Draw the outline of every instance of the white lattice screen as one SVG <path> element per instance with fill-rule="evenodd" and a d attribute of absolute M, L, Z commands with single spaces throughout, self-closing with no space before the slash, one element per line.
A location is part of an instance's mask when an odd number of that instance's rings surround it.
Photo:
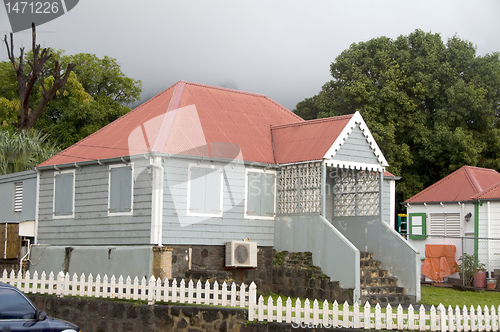
<path fill-rule="evenodd" d="M 321 163 L 308 163 L 281 167 L 278 172 L 279 187 L 278 188 L 278 213 L 283 214 L 321 212 Z"/>
<path fill-rule="evenodd" d="M 334 198 L 334 216 L 370 216 L 379 214 L 380 195 L 379 190 L 379 173 L 371 171 L 338 169 L 336 172 L 333 172 L 334 182 L 333 190 Z"/>

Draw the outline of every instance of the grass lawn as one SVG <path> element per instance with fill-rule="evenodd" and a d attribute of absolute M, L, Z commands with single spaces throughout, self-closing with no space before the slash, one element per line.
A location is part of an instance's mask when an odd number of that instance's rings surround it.
<path fill-rule="evenodd" d="M 454 310 L 457 304 L 462 311 L 464 304 L 469 311 L 471 304 L 476 310 L 478 305 L 483 309 L 485 305 L 490 309 L 492 305 L 493 305 L 497 311 L 500 304 L 500 292 L 482 291 L 484 292 L 462 291 L 456 290 L 449 288 L 422 286 L 421 289 L 421 304 L 432 305 L 436 307 L 442 304 L 447 308 L 450 304 Z M 265 293 L 265 294 L 258 292 L 258 298 L 262 295 L 264 296 L 266 306 L 269 297 L 272 297 L 275 306 L 278 297 L 281 297 L 284 307 L 288 297 L 278 295 L 273 293 Z M 339 303 L 339 310 L 342 310 L 344 303 Z M 296 298 L 292 298 L 292 305 L 295 306 Z M 323 301 L 319 301 L 320 310 L 323 306 Z M 333 307 L 332 302 L 329 301 L 330 310 Z M 314 300 L 309 299 L 311 307 Z M 303 308 L 305 299 L 301 299 Z M 382 311 L 385 312 L 385 306 L 382 306 Z M 372 312 L 374 311 L 374 307 L 372 307 Z M 362 310 L 363 304 L 360 309 Z M 350 307 L 352 311 L 352 305 Z"/>
<path fill-rule="evenodd" d="M 447 308 L 450 304 L 454 309 L 457 304 L 461 310 L 465 304 L 468 310 L 472 304 L 475 309 L 479 304 L 484 310 L 484 305 L 487 305 L 489 309 L 493 305 L 497 311 L 500 304 L 500 292 L 484 291 L 485 292 L 462 291 L 456 290 L 449 288 L 422 286 L 421 289 L 421 302 L 419 303 L 437 306 L 441 303 Z"/>

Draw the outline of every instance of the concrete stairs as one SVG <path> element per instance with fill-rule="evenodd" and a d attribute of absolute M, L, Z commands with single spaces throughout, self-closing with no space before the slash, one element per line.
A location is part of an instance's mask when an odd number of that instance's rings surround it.
<path fill-rule="evenodd" d="M 390 275 L 389 271 L 381 269 L 380 266 L 381 262 L 373 259 L 373 253 L 360 252 L 360 284 L 361 292 L 360 300 L 363 305 L 368 301 L 372 306 L 378 303 L 384 308 L 388 303 L 392 306 L 400 304 L 416 304 L 416 296 L 411 296 L 406 294 L 406 288 L 398 286 L 398 279 Z"/>

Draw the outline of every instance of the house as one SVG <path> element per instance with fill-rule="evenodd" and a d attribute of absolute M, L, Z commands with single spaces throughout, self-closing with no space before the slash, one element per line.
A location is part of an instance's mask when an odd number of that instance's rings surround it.
<path fill-rule="evenodd" d="M 0 254 L 1 266 L 10 269 L 17 270 L 21 259 L 24 257 L 28 250 L 29 245 L 34 242 L 35 237 L 36 193 L 37 173 L 34 171 L 26 171 L 0 176 Z"/>
<path fill-rule="evenodd" d="M 427 188 L 405 201 L 409 223 L 408 240 L 414 247 L 418 248 L 422 259 L 425 258 L 425 244 L 441 244 L 454 245 L 456 249 L 455 257 L 458 262 L 463 253 L 473 255 L 486 265 L 487 270 L 491 273 L 496 269 L 500 269 L 500 247 L 490 240 L 500 238 L 500 173 L 492 169 L 464 166 Z"/>
<path fill-rule="evenodd" d="M 420 295 L 419 272 L 420 265 L 415 248 L 394 231 L 394 176 L 384 173 L 388 164 L 359 113 L 337 117 L 305 121 L 264 95 L 181 81 L 112 123 L 37 166 L 37 185 L 36 244 L 31 253 L 32 270 L 56 271 L 131 276 L 183 276 L 186 271 L 199 267 L 218 269 L 224 268 L 224 247 L 229 241 L 247 239 L 256 244 L 259 252 L 277 251 L 312 252 L 314 264 L 321 267 L 325 274 L 345 288 L 353 289 L 353 301 L 364 300 L 368 293 L 367 286 L 361 283 L 362 252 L 372 252 L 374 259 L 382 260 L 381 268 L 391 271 L 408 294 L 418 300 Z"/>

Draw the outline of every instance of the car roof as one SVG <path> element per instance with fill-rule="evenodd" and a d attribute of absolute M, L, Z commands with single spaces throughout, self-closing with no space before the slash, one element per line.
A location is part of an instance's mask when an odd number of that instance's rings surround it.
<path fill-rule="evenodd" d="M 4 287 L 17 289 L 18 288 L 14 286 L 6 283 L 0 282 L 0 287 Z"/>

